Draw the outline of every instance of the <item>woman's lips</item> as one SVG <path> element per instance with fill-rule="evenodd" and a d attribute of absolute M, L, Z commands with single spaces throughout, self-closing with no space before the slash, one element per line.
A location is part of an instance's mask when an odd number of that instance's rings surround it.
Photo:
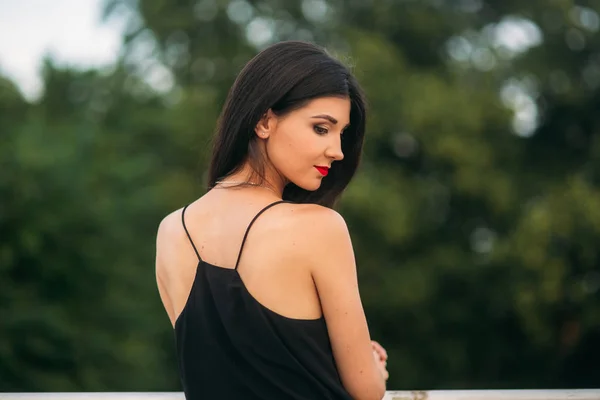
<path fill-rule="evenodd" d="M 323 176 L 327 176 L 328 174 L 329 168 L 327 167 L 315 166 L 315 167 Z"/>

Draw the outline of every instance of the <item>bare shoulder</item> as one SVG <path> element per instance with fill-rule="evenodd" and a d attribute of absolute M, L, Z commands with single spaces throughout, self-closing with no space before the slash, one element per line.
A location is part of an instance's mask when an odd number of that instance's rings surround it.
<path fill-rule="evenodd" d="M 349 232 L 344 218 L 335 210 L 315 204 L 286 204 L 281 213 L 287 228 L 293 228 L 293 230 L 302 233 L 306 233 L 306 231 L 310 231 L 312 235 L 320 236 L 326 234 L 340 234 L 345 235 Z"/>
<path fill-rule="evenodd" d="M 294 215 L 299 226 L 303 224 L 311 225 L 314 224 L 325 226 L 333 224 L 341 224 L 345 226 L 344 218 L 336 211 L 330 208 L 316 204 L 306 203 L 308 204 L 296 203 L 289 203 L 284 205 L 290 215 Z"/>
<path fill-rule="evenodd" d="M 177 261 L 185 259 L 189 254 L 190 249 L 188 249 L 185 231 L 182 222 L 182 208 L 172 212 L 162 219 L 157 229 L 156 248 L 157 268 L 163 269 Z"/>
<path fill-rule="evenodd" d="M 169 238 L 171 238 L 175 235 L 181 234 L 182 222 L 182 209 L 179 209 L 172 212 L 163 218 L 160 223 L 158 227 L 157 236 L 157 246 L 165 242 Z"/>
<path fill-rule="evenodd" d="M 281 229 L 286 231 L 286 236 L 291 237 L 298 250 L 302 250 L 313 258 L 321 257 L 321 253 L 326 251 L 330 254 L 334 254 L 338 251 L 346 251 L 350 247 L 351 249 L 350 237 L 347 225 L 343 217 L 335 210 L 315 204 L 287 204 L 282 209 L 278 218 L 281 224 Z"/>

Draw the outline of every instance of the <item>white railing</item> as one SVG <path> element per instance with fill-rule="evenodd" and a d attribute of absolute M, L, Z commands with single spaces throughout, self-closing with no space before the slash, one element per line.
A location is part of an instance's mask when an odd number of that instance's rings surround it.
<path fill-rule="evenodd" d="M 393 391 L 387 392 L 384 400 L 600 400 L 600 389 L 579 389 L 575 390 L 479 390 L 419 391 Z"/>
<path fill-rule="evenodd" d="M 600 389 L 574 389 L 572 390 L 453 390 L 445 391 L 441 390 L 427 391 L 388 391 L 383 400 L 600 400 Z M 94 392 L 92 393 L 0 393 L 0 400 L 185 400 L 182 392 L 141 392 L 137 393 L 131 392 Z"/>

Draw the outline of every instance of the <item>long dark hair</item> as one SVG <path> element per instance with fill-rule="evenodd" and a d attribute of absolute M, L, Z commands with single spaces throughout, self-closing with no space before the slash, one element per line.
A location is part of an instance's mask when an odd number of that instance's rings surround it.
<path fill-rule="evenodd" d="M 264 161 L 260 155 L 254 130 L 263 115 L 270 109 L 277 115 L 283 115 L 300 108 L 315 98 L 331 96 L 349 98 L 351 103 L 350 126 L 345 130 L 342 142 L 343 160 L 333 163 L 327 177 L 323 179 L 319 190 L 309 191 L 290 183 L 284 188 L 283 199 L 299 203 L 313 203 L 332 207 L 347 186 L 357 169 L 361 156 L 366 120 L 365 100 L 361 88 L 347 67 L 327 54 L 325 50 L 313 44 L 299 41 L 288 41 L 275 44 L 262 51 L 247 63 L 236 79 L 229 93 L 218 121 L 207 183 L 210 190 L 218 181 L 238 171 L 247 159 L 260 179 L 264 179 Z"/>

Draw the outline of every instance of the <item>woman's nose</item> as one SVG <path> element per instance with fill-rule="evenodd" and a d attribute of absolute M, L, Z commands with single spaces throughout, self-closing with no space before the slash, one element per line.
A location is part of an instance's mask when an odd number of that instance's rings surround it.
<path fill-rule="evenodd" d="M 337 136 L 336 134 L 337 138 L 333 139 L 333 141 L 329 147 L 327 148 L 326 155 L 327 157 L 332 159 L 335 161 L 341 161 L 344 157 L 344 155 L 341 146 L 341 135 Z"/>

